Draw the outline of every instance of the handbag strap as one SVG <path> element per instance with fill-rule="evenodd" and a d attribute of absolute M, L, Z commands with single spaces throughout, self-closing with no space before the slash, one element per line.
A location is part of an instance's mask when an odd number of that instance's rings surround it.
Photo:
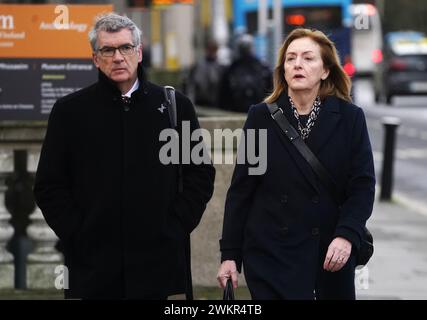
<path fill-rule="evenodd" d="M 174 87 L 170 86 L 165 86 L 163 87 L 164 91 L 164 94 L 166 102 L 168 106 L 168 111 L 171 125 L 173 129 L 177 129 L 177 112 L 175 95 L 175 91 Z"/>
<path fill-rule="evenodd" d="M 340 205 L 340 198 L 338 190 L 335 182 L 326 169 L 306 144 L 293 126 L 289 122 L 284 114 L 282 109 L 278 106 L 276 102 L 272 104 L 266 104 L 272 117 L 287 137 L 313 169 L 313 170 L 323 184 L 329 192 L 336 203 Z"/>

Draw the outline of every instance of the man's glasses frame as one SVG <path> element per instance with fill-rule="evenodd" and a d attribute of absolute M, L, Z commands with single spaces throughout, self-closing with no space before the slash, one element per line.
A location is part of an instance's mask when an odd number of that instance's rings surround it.
<path fill-rule="evenodd" d="M 103 57 L 113 57 L 115 54 L 116 50 L 120 50 L 118 51 L 124 56 L 129 56 L 135 53 L 136 50 L 135 50 L 137 46 L 130 44 L 125 44 L 118 47 L 114 47 L 106 46 L 101 48 L 97 50 Z"/>

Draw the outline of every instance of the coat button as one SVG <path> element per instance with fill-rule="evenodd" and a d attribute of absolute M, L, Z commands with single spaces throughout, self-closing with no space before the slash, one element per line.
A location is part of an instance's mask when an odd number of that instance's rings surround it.
<path fill-rule="evenodd" d="M 312 228 L 312 235 L 315 236 L 319 235 L 319 228 L 315 227 L 316 228 Z"/>
<path fill-rule="evenodd" d="M 127 105 L 124 106 L 124 111 L 126 112 L 130 110 L 130 107 Z"/>
<path fill-rule="evenodd" d="M 288 228 L 289 227 L 286 226 L 282 227 L 281 231 L 282 229 L 282 234 L 285 235 L 288 233 Z"/>
<path fill-rule="evenodd" d="M 280 200 L 281 203 L 283 204 L 288 202 L 288 196 L 286 195 L 281 195 Z"/>
<path fill-rule="evenodd" d="M 314 196 L 312 199 L 312 202 L 316 204 L 319 203 L 319 197 L 318 196 Z"/>

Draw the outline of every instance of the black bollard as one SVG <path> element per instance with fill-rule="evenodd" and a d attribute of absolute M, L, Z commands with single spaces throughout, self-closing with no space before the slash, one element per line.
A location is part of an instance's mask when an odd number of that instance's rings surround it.
<path fill-rule="evenodd" d="M 395 149 L 396 139 L 396 130 L 400 124 L 400 119 L 396 117 L 383 117 L 382 120 L 385 129 L 384 142 L 383 159 L 383 163 L 381 181 L 381 188 L 380 201 L 389 201 L 391 200 L 393 184 L 393 169 Z"/>

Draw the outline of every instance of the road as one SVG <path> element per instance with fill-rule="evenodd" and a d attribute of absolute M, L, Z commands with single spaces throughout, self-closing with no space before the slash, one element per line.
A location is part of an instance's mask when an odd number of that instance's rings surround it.
<path fill-rule="evenodd" d="M 369 80 L 356 80 L 354 84 L 354 93 L 355 103 L 364 109 L 366 115 L 370 137 L 374 153 L 377 182 L 379 186 L 381 182 L 382 158 L 384 141 L 384 127 L 382 123 L 382 117 L 387 116 L 399 117 L 401 124 L 397 130 L 396 155 L 394 166 L 394 193 L 397 199 L 405 202 L 423 213 L 427 214 L 427 96 L 413 97 L 396 97 L 390 106 L 383 104 L 376 104 L 374 101 L 372 86 Z"/>

